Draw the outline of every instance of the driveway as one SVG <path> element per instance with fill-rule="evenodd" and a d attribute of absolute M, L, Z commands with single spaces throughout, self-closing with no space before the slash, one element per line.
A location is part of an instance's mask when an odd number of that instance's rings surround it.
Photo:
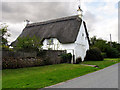
<path fill-rule="evenodd" d="M 52 86 L 46 87 L 49 88 L 118 88 L 118 64 L 114 64 L 116 65 L 113 65 L 104 69 L 98 71 L 82 76 L 81 76 L 77 78 L 71 79 L 73 80 L 67 80 L 69 81 L 63 82 Z"/>

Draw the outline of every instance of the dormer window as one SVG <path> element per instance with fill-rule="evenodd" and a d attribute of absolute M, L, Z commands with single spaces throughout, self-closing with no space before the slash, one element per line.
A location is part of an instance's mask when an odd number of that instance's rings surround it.
<path fill-rule="evenodd" d="M 84 33 L 82 33 L 82 36 L 84 36 Z"/>
<path fill-rule="evenodd" d="M 51 39 L 47 39 L 47 45 L 53 45 L 53 38 L 49 38 Z"/>

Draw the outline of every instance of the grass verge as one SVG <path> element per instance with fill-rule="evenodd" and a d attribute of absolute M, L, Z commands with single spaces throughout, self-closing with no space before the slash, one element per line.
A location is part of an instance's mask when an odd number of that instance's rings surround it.
<path fill-rule="evenodd" d="M 82 64 L 95 65 L 96 65 L 100 68 L 98 69 L 102 69 L 109 66 L 120 62 L 120 58 L 105 58 L 104 61 L 86 61 L 82 62 Z"/>
<path fill-rule="evenodd" d="M 120 62 L 120 59 L 106 59 L 103 61 L 88 61 L 82 62 L 82 64 L 86 64 L 95 65 L 99 66 L 100 68 L 91 67 L 89 66 L 85 66 L 78 64 L 61 64 L 45 66 L 35 67 L 26 68 L 14 69 L 7 69 L 2 71 L 2 87 L 5 88 L 41 88 L 52 85 L 65 81 L 70 79 L 84 75 L 95 71 L 106 67 L 116 63 Z"/>

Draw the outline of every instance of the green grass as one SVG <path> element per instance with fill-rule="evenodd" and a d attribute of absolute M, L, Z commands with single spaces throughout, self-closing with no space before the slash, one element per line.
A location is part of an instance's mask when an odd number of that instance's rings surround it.
<path fill-rule="evenodd" d="M 86 66 L 71 64 L 60 64 L 56 65 L 53 65 L 37 67 L 28 68 L 16 69 L 3 70 L 3 84 L 2 82 L 3 88 L 29 88 L 27 87 L 32 88 L 42 88 L 46 86 L 52 85 L 60 82 L 65 81 L 69 79 L 77 77 L 93 71 L 98 70 L 95 68 Z"/>
<path fill-rule="evenodd" d="M 2 89 L 2 70 L 0 70 L 0 90 Z"/>
<path fill-rule="evenodd" d="M 88 66 L 84 66 L 79 64 L 58 64 L 56 65 L 43 66 L 37 67 L 24 68 L 18 69 L 7 69 L 2 71 L 2 87 L 5 88 L 41 88 L 52 85 L 57 84 L 57 83 L 65 81 L 73 78 L 81 76 L 94 71 L 99 70 L 99 68 L 92 67 Z M 118 62 L 114 62 L 119 60 L 115 59 L 114 60 L 114 61 L 106 59 L 104 60 L 106 61 L 86 61 L 82 63 L 86 64 L 97 65 L 101 68 L 100 69 L 116 63 Z"/>
<path fill-rule="evenodd" d="M 100 68 L 98 69 L 102 69 L 109 66 L 117 63 L 120 62 L 120 58 L 115 59 L 117 58 L 105 58 L 104 61 L 88 61 L 82 62 L 82 64 L 95 65 L 96 65 Z"/>

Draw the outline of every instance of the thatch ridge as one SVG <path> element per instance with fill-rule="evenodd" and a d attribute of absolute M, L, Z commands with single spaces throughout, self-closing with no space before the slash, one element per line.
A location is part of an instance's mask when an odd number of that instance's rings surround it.
<path fill-rule="evenodd" d="M 63 21 L 77 19 L 75 18 L 79 16 L 77 15 L 74 16 L 64 17 L 56 19 L 46 21 L 33 23 L 29 24 L 25 27 L 28 27 L 26 28 L 36 26 L 44 25 L 52 23 L 61 22 Z M 81 18 L 76 18 L 79 20 Z"/>

